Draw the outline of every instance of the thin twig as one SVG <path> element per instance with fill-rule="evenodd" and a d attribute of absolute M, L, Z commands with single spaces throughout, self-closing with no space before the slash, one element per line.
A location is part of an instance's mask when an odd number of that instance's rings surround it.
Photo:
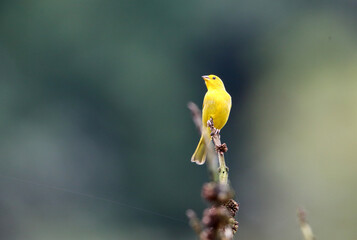
<path fill-rule="evenodd" d="M 298 208 L 297 213 L 300 225 L 301 230 L 305 240 L 314 240 L 316 239 L 312 231 L 312 229 L 308 223 L 307 224 L 306 217 L 306 213 L 302 208 Z"/>
<path fill-rule="evenodd" d="M 190 223 L 189 221 L 191 228 L 195 231 L 198 236 L 201 234 L 202 230 L 202 225 L 196 214 L 193 210 L 189 209 L 186 212 L 187 218 L 188 216 Z"/>
<path fill-rule="evenodd" d="M 193 121 L 200 135 L 202 132 L 202 127 L 201 112 L 197 105 L 196 104 L 192 102 L 188 102 L 187 106 L 191 112 Z"/>

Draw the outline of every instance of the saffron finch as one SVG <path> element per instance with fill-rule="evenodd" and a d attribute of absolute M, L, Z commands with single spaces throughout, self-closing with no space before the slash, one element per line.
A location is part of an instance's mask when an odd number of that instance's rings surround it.
<path fill-rule="evenodd" d="M 205 82 L 207 89 L 203 102 L 202 113 L 202 134 L 200 140 L 196 149 L 190 161 L 200 165 L 204 164 L 206 157 L 206 145 L 204 141 L 204 134 L 209 135 L 210 131 L 209 127 L 207 125 L 208 120 L 213 119 L 213 123 L 215 128 L 220 131 L 225 125 L 229 117 L 231 106 L 231 97 L 226 90 L 222 80 L 218 76 L 212 75 L 206 75 L 202 77 Z"/>

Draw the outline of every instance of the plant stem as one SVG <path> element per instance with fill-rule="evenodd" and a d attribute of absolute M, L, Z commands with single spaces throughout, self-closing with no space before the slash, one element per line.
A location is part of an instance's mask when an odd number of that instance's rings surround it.
<path fill-rule="evenodd" d="M 306 219 L 306 215 L 305 211 L 301 208 L 300 207 L 297 211 L 298 218 L 299 220 L 300 226 L 303 236 L 305 240 L 314 240 L 316 239 L 313 233 L 312 229 L 308 223 L 307 223 Z"/>
<path fill-rule="evenodd" d="M 221 143 L 219 131 L 214 127 L 214 123 L 212 117 L 207 124 L 209 128 L 210 126 L 211 132 L 212 140 L 214 144 L 217 151 L 218 157 L 219 166 L 218 169 L 218 177 L 219 183 L 223 184 L 227 184 L 228 182 L 228 168 L 226 165 L 225 161 L 224 154 L 228 149 L 225 143 L 223 144 Z"/>

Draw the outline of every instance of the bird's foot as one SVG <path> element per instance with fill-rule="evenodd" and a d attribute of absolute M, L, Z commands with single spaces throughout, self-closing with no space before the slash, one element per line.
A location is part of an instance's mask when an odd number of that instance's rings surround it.
<path fill-rule="evenodd" d="M 213 127 L 214 128 L 213 120 L 211 117 L 207 122 L 207 126 L 211 128 Z"/>
<path fill-rule="evenodd" d="M 211 132 L 211 137 L 215 136 L 215 135 L 219 137 L 220 139 L 220 129 L 213 128 Z"/>

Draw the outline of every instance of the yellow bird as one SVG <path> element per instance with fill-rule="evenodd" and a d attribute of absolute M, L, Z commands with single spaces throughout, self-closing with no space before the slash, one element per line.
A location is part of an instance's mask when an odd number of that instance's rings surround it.
<path fill-rule="evenodd" d="M 208 120 L 213 119 L 214 127 L 220 131 L 225 125 L 229 117 L 231 106 L 231 96 L 227 92 L 222 81 L 218 76 L 212 75 L 206 75 L 202 77 L 205 82 L 207 88 L 207 92 L 204 98 L 202 110 L 202 134 L 198 145 L 191 159 L 191 162 L 195 162 L 200 165 L 204 164 L 206 157 L 206 146 L 203 139 L 204 139 L 203 134 L 209 134 L 210 131 L 207 125 Z"/>

